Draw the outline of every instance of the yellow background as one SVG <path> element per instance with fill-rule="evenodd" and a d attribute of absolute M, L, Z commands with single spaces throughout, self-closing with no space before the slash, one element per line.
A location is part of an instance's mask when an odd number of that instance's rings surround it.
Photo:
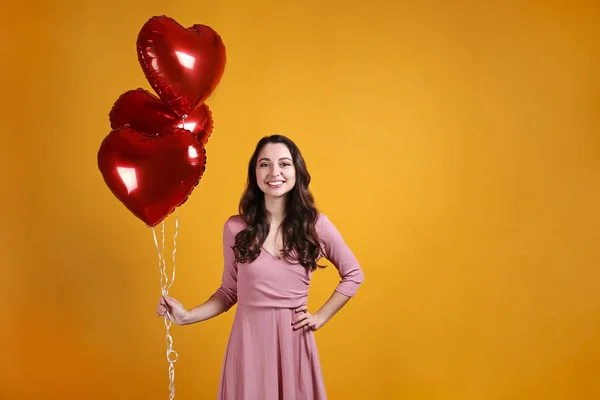
<path fill-rule="evenodd" d="M 215 130 L 207 146 L 208 162 L 205 177 L 178 214 L 177 273 L 171 293 L 189 308 L 203 301 L 218 287 L 221 271 L 221 229 L 225 219 L 236 211 L 250 155 L 259 137 L 279 131 L 299 143 L 315 181 L 312 187 L 320 208 L 333 220 L 362 263 L 367 278 L 357 297 L 316 335 L 330 399 L 483 400 L 590 400 L 600 398 L 600 208 L 600 7 L 595 1 L 294 1 L 105 1 L 6 2 L 3 6 L 0 76 L 1 98 L 2 244 L 0 285 L 1 399 L 168 399 L 163 320 L 153 316 L 160 292 L 157 258 L 151 232 L 111 195 L 96 166 L 96 152 L 109 128 L 107 115 L 117 95 L 137 87 L 149 88 L 137 63 L 134 40 L 147 18 L 164 13 L 183 24 L 206 23 L 220 32 L 227 47 L 228 61 L 223 81 L 208 102 L 215 116 Z M 223 354 L 234 312 L 201 324 L 171 330 L 180 357 L 175 369 L 176 399 L 215 399 Z M 313 311 L 328 297 L 338 280 L 333 267 L 316 274 L 309 303 Z M 167 219 L 167 241 L 171 244 L 174 217 Z"/>

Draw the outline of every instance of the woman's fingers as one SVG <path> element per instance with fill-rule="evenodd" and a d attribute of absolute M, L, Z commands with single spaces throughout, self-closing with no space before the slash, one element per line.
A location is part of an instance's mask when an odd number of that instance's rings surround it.
<path fill-rule="evenodd" d="M 156 313 L 157 316 L 164 316 L 169 309 L 171 308 L 163 296 L 163 297 L 160 298 L 159 301 Z"/>
<path fill-rule="evenodd" d="M 183 308 L 183 305 L 177 300 L 173 298 L 166 295 L 164 295 L 163 298 L 167 307 L 170 309 L 171 309 L 174 307 L 179 307 Z"/>
<path fill-rule="evenodd" d="M 292 319 L 292 325 L 294 325 L 301 321 L 303 321 L 307 319 L 309 315 L 308 313 L 304 313 L 300 314 Z"/>
<path fill-rule="evenodd" d="M 309 324 L 310 322 L 311 321 L 307 318 L 304 319 L 299 322 L 300 323 L 295 324 L 293 328 L 296 330 L 305 326 Z"/>
<path fill-rule="evenodd" d="M 178 300 L 166 295 L 160 297 L 156 313 L 157 316 L 164 316 L 168 317 L 171 321 L 176 320 L 180 318 L 175 315 L 180 315 L 184 310 L 183 306 Z"/>

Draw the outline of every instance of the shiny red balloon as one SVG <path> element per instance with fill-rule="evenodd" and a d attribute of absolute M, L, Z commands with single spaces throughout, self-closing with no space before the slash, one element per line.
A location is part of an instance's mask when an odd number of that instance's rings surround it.
<path fill-rule="evenodd" d="M 203 104 L 191 112 L 184 122 L 162 101 L 158 97 L 143 89 L 139 88 L 124 93 L 118 98 L 109 114 L 109 118 L 112 129 L 120 129 L 128 127 L 150 136 L 157 136 L 165 134 L 175 128 L 182 128 L 191 131 L 203 145 L 206 145 L 213 128 L 212 113 L 207 105 Z"/>
<path fill-rule="evenodd" d="M 138 60 L 148 81 L 159 97 L 180 117 L 190 115 L 192 111 L 206 100 L 213 92 L 219 83 L 224 72 L 226 61 L 226 53 L 224 44 L 219 34 L 207 25 L 197 24 L 187 29 L 174 20 L 163 15 L 150 18 L 141 29 L 138 35 L 137 42 Z"/>
<path fill-rule="evenodd" d="M 114 195 L 137 217 L 151 227 L 155 226 L 185 202 L 199 182 L 205 170 L 206 154 L 204 147 L 189 130 L 176 129 L 164 136 L 150 137 L 130 128 L 112 130 L 103 141 L 97 155 L 98 166 L 106 184 Z"/>

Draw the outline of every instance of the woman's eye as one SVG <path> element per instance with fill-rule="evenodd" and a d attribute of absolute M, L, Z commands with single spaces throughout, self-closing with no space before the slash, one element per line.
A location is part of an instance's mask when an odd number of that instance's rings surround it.
<path fill-rule="evenodd" d="M 292 164 L 288 163 L 282 163 L 281 166 L 284 167 L 288 167 Z"/>
<path fill-rule="evenodd" d="M 262 163 L 261 162 L 260 167 L 266 167 L 269 165 L 265 163 Z"/>

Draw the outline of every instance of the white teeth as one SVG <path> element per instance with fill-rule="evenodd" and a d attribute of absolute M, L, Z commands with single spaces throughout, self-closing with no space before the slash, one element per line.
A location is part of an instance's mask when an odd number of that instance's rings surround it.
<path fill-rule="evenodd" d="M 283 184 L 283 182 L 281 181 L 277 182 L 270 182 L 267 184 L 271 187 L 276 187 L 274 188 L 281 187 Z"/>

